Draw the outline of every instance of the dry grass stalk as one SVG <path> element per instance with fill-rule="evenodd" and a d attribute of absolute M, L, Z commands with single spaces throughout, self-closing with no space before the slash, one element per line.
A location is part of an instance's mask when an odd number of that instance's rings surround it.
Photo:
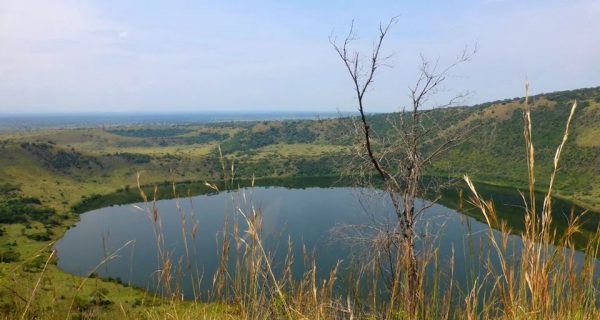
<path fill-rule="evenodd" d="M 566 230 L 559 236 L 552 222 L 552 193 L 561 154 L 568 139 L 571 123 L 577 107 L 577 102 L 572 105 L 561 142 L 557 148 L 553 162 L 553 168 L 541 211 L 536 208 L 535 152 L 532 135 L 531 111 L 529 107 L 529 100 L 526 96 L 523 114 L 529 182 L 529 201 L 525 201 L 525 210 L 524 214 L 525 228 L 521 235 L 522 247 L 516 262 L 511 260 L 507 245 L 507 233 L 502 234 L 499 240 L 492 228 L 498 224 L 493 204 L 481 198 L 472 182 L 466 175 L 464 179 L 472 193 L 471 201 L 484 216 L 489 228 L 489 238 L 496 256 L 500 263 L 500 271 L 496 272 L 491 263 L 488 266 L 488 272 L 495 278 L 492 293 L 498 303 L 502 305 L 502 310 L 484 309 L 484 318 L 498 317 L 498 311 L 502 318 L 516 319 L 525 318 L 547 319 L 552 318 L 570 318 L 578 314 L 577 318 L 590 319 L 598 315 L 596 296 L 597 287 L 593 276 L 595 263 L 593 258 L 584 260 L 578 271 L 572 237 L 581 230 L 582 217 L 585 213 L 575 216 L 572 211 Z M 590 257 L 596 257 L 598 249 L 598 241 L 592 238 L 584 251 Z M 471 316 L 475 316 L 474 307 L 479 294 L 468 295 L 467 308 Z M 526 95 L 529 86 L 527 82 Z"/>

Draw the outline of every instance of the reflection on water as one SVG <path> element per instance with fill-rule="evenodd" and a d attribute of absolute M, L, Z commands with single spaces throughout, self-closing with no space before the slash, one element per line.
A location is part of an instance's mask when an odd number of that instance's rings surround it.
<path fill-rule="evenodd" d="M 202 290 L 210 289 L 212 277 L 217 269 L 225 217 L 230 221 L 227 233 L 231 233 L 234 221 L 240 217 L 234 213 L 237 205 L 248 214 L 252 203 L 263 215 L 263 238 L 267 251 L 272 252 L 276 270 L 281 270 L 290 238 L 295 259 L 293 273 L 299 277 L 307 268 L 303 260 L 303 246 L 314 251 L 319 277 L 327 278 L 330 270 L 340 259 L 342 271 L 354 266 L 350 261 L 358 249 L 336 239 L 331 231 L 345 225 L 366 225 L 374 221 L 394 223 L 394 217 L 386 197 L 363 189 L 348 187 L 309 187 L 298 189 L 278 186 L 241 189 L 242 193 L 230 192 L 198 196 L 179 200 L 180 212 L 174 199 L 157 201 L 157 206 L 162 222 L 165 246 L 175 263 L 182 258 L 183 289 L 187 297 L 192 297 L 192 282 L 202 277 Z M 58 252 L 58 266 L 67 272 L 84 275 L 95 269 L 98 275 L 115 278 L 139 287 L 155 289 L 156 273 L 159 267 L 153 223 L 148 214 L 135 207 L 144 207 L 143 202 L 132 205 L 111 206 L 90 211 L 81 215 L 81 221 L 67 232 L 56 245 Z M 472 210 L 466 215 L 448 207 L 461 207 L 456 191 L 448 191 L 442 202 L 429 208 L 419 222 L 418 234 L 439 244 L 440 265 L 446 265 L 454 255 L 454 274 L 458 282 L 465 280 L 469 275 L 480 272 L 475 265 L 479 252 L 473 248 L 487 245 L 487 228 Z M 509 203 L 510 197 L 491 188 L 481 192 L 496 199 L 503 217 L 514 222 L 516 230 L 523 212 Z M 132 244 L 121 249 L 113 259 L 97 268 L 99 262 L 131 240 Z M 515 243 L 514 249 L 519 250 L 517 235 L 508 238 Z M 186 237 L 184 242 L 181 221 L 185 221 Z M 577 251 L 576 259 L 581 261 L 585 256 Z M 571 206 L 560 204 L 562 211 Z M 420 201 L 420 206 L 425 205 L 427 201 Z M 188 255 L 184 248 L 187 241 Z M 294 187 L 306 187 L 300 183 Z M 241 230 L 246 224 L 240 222 Z"/>

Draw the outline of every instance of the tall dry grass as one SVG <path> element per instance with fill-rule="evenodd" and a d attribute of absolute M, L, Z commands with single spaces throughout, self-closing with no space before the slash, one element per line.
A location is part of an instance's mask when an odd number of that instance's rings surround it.
<path fill-rule="evenodd" d="M 494 267 L 492 263 L 486 263 L 487 276 L 494 286 L 483 302 L 480 295 L 476 293 L 483 287 L 475 285 L 465 300 L 466 316 L 470 319 L 596 319 L 600 318 L 598 294 L 598 280 L 595 276 L 595 269 L 600 239 L 600 231 L 591 239 L 583 251 L 587 258 L 580 264 L 576 263 L 573 236 L 581 230 L 582 219 L 587 212 L 579 213 L 571 212 L 566 230 L 560 235 L 552 223 L 552 194 L 562 151 L 568 139 L 573 117 L 576 111 L 577 103 L 573 103 L 565 128 L 562 140 L 556 150 L 549 184 L 544 196 L 542 209 L 536 206 L 535 149 L 532 134 L 532 123 L 526 84 L 526 96 L 523 114 L 529 188 L 527 197 L 523 193 L 525 230 L 519 236 L 521 251 L 516 253 L 508 247 L 509 230 L 507 226 L 498 220 L 493 203 L 482 198 L 467 175 L 464 179 L 471 192 L 471 202 L 481 211 L 489 228 L 489 239 L 492 245 L 492 252 L 499 261 L 499 267 Z M 501 235 L 496 234 L 492 228 L 500 225 Z"/>
<path fill-rule="evenodd" d="M 157 250 L 157 289 L 172 306 L 172 310 L 177 310 L 180 304 L 184 302 L 183 282 L 191 279 L 180 276 L 182 272 L 177 271 L 187 267 L 187 272 L 192 274 L 191 281 L 198 284 L 193 286 L 193 301 L 207 301 L 231 305 L 236 312 L 231 316 L 237 319 L 324 319 L 346 315 L 353 315 L 349 300 L 343 302 L 334 295 L 334 286 L 338 278 L 338 267 L 332 269 L 328 279 L 317 279 L 317 263 L 306 249 L 303 258 L 304 265 L 311 265 L 300 278 L 296 279 L 292 271 L 295 258 L 292 248 L 292 240 L 288 238 L 288 248 L 283 267 L 276 270 L 272 252 L 265 248 L 262 237 L 262 212 L 253 205 L 251 191 L 238 188 L 230 194 L 234 213 L 232 222 L 229 214 L 224 215 L 224 226 L 217 238 L 219 242 L 218 267 L 210 280 L 211 288 L 208 292 L 201 292 L 201 284 L 205 277 L 199 270 L 190 270 L 195 234 L 201 226 L 194 225 L 191 229 L 193 234 L 188 235 L 187 218 L 180 205 L 176 202 L 177 209 L 180 214 L 182 238 L 192 238 L 191 245 L 187 240 L 183 240 L 185 256 L 174 260 L 174 256 L 165 246 L 160 213 L 156 204 L 156 195 L 150 198 L 140 186 L 139 190 L 146 206 L 138 209 L 145 211 L 153 225 Z M 194 312 L 185 312 L 177 315 L 178 319 L 190 319 L 200 316 Z M 224 191 L 215 184 L 205 184 L 217 192 Z M 233 180 L 224 186 L 231 187 Z M 225 169 L 225 160 L 221 161 Z M 176 193 L 175 184 L 172 191 Z"/>

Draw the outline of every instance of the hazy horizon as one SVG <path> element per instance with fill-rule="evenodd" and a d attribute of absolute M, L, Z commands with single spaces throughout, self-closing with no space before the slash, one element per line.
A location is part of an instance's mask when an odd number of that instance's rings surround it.
<path fill-rule="evenodd" d="M 454 59 L 465 46 L 480 49 L 471 62 L 456 69 L 440 96 L 440 102 L 457 92 L 470 91 L 470 96 L 460 103 L 467 105 L 522 96 L 524 79 L 531 81 L 531 94 L 600 86 L 600 22 L 600 2 L 591 0 L 560 1 L 472 0 L 399 3 L 395 1 L 306 1 L 282 2 L 261 0 L 250 3 L 235 1 L 210 2 L 181 0 L 165 2 L 98 0 L 72 1 L 0 0 L 0 114 L 124 112 L 178 113 L 199 112 L 351 112 L 356 109 L 351 80 L 329 43 L 329 35 L 345 36 L 353 18 L 359 34 L 358 48 L 367 53 L 380 23 L 398 15 L 398 23 L 394 25 L 384 46 L 384 54 L 392 54 L 391 68 L 382 68 L 366 101 L 369 112 L 393 112 L 408 104 L 407 89 L 416 79 L 421 54 L 443 65 Z"/>
<path fill-rule="evenodd" d="M 286 111 L 224 111 L 220 112 L 92 112 L 70 113 L 22 113 L 6 114 L 0 113 L 0 131 L 16 131 L 45 129 L 88 128 L 156 125 L 160 126 L 199 125 L 212 123 L 268 121 L 303 120 L 312 120 L 334 118 L 353 115 L 357 113 L 348 112 Z"/>
<path fill-rule="evenodd" d="M 217 111 L 203 110 L 196 111 L 192 110 L 180 110 L 168 111 L 164 110 L 146 111 L 116 111 L 103 111 L 99 110 L 77 111 L 35 111 L 13 112 L 0 112 L 0 117 L 21 116 L 25 117 L 34 116 L 43 116 L 47 115 L 54 116 L 75 116 L 98 115 L 184 115 L 207 115 L 222 114 L 226 115 L 255 114 L 312 114 L 335 114 L 340 113 L 344 114 L 353 113 L 357 113 L 359 112 L 354 110 L 342 111 L 323 111 L 306 109 L 308 110 L 274 110 L 260 109 L 238 110 L 232 109 L 230 110 Z M 380 112 L 374 111 L 373 113 L 382 113 Z"/>

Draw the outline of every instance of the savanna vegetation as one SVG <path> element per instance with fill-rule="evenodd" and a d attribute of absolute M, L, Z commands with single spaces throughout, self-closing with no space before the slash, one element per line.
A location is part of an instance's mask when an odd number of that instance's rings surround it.
<path fill-rule="evenodd" d="M 509 230 L 491 203 L 474 188 L 464 194 L 480 212 L 469 212 L 489 224 L 492 244 L 479 255 L 481 264 L 485 266 L 489 259 L 502 261 L 499 266 L 490 263 L 487 274 L 473 280 L 472 287 L 449 292 L 443 277 L 432 282 L 418 282 L 419 297 L 409 309 L 373 294 L 337 296 L 332 288 L 343 278 L 333 270 L 330 279 L 318 284 L 311 269 L 299 280 L 288 274 L 271 274 L 269 253 L 261 247 L 260 217 L 246 212 L 238 228 L 251 236 L 243 246 L 239 236 L 223 243 L 223 250 L 239 250 L 239 270 L 224 270 L 214 278 L 215 292 L 212 302 L 182 301 L 173 290 L 165 298 L 125 285 L 116 279 L 100 279 L 92 274 L 84 278 L 64 273 L 56 267 L 52 244 L 78 219 L 77 214 L 108 203 L 103 195 L 111 194 L 113 203 L 140 201 L 141 190 L 151 207 L 155 183 L 160 197 L 173 196 L 172 181 L 176 181 L 178 191 L 193 182 L 200 182 L 193 193 L 208 192 L 230 188 L 223 181 L 280 177 L 340 177 L 354 145 L 350 135 L 340 134 L 340 128 L 352 127 L 352 117 L 319 120 L 232 122 L 199 125 L 57 129 L 1 132 L 0 141 L 0 312 L 7 318 L 90 318 L 379 318 L 385 316 L 389 318 L 570 318 L 593 319 L 598 316 L 595 273 L 592 259 L 576 269 L 572 258 L 550 244 L 579 248 L 592 257 L 597 256 L 597 233 L 588 230 L 585 243 L 575 239 L 582 233 L 584 219 L 597 219 L 594 212 L 573 215 L 567 228 L 555 234 L 552 230 L 551 199 L 528 190 L 547 191 L 597 212 L 600 207 L 600 87 L 536 95 L 528 98 L 515 98 L 468 107 L 443 108 L 423 111 L 424 126 L 435 121 L 441 128 L 431 140 L 423 143 L 424 150 L 449 134 L 470 128 L 465 141 L 435 160 L 424 170 L 423 175 L 456 178 L 469 174 L 469 180 L 519 188 L 525 191 L 528 204 L 521 217 L 507 218 L 521 221 L 519 230 Z M 378 137 L 392 136 L 395 129 L 388 120 L 402 118 L 404 113 L 366 115 Z M 522 235 L 524 249 L 518 258 L 511 256 L 502 238 L 495 237 L 491 227 Z M 433 252 L 420 256 L 419 269 L 434 268 L 440 263 Z M 554 162 L 557 146 L 562 146 L 565 124 L 571 119 L 568 142 L 561 149 L 560 166 Z M 523 140 L 523 117 L 524 111 L 532 125 Z M 362 279 L 376 279 L 377 273 L 367 272 Z M 484 296 L 478 294 L 490 285 L 494 288 Z M 532 140 L 535 144 L 535 153 L 527 155 Z M 398 290 L 405 284 L 402 277 L 398 277 Z M 432 285 L 439 289 L 432 295 L 428 290 Z M 579 102 L 571 115 L 574 99 Z"/>

